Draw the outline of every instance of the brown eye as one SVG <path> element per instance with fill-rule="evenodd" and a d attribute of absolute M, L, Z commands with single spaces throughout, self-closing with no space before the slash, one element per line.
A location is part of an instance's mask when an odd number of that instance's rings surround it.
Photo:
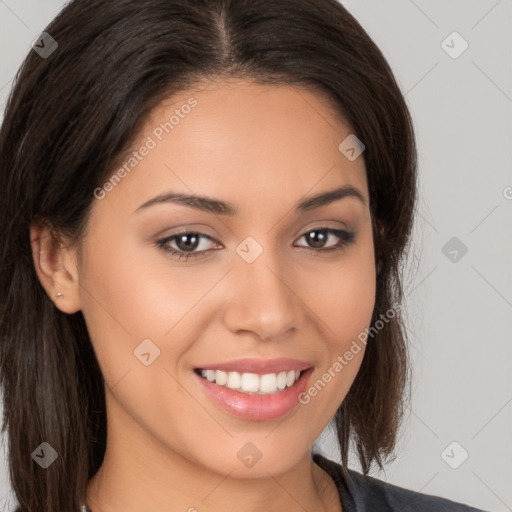
<path fill-rule="evenodd" d="M 204 240 L 214 243 L 215 242 L 212 238 L 205 234 L 196 232 L 181 232 L 156 241 L 158 247 L 175 257 L 186 260 L 193 258 L 202 256 L 210 250 L 201 243 Z M 330 228 L 317 228 L 306 233 L 300 237 L 306 239 L 307 247 L 317 252 L 325 252 L 333 250 L 339 250 L 355 241 L 355 232 L 352 232 Z M 334 245 L 325 247 L 329 240 L 335 241 Z"/>
<path fill-rule="evenodd" d="M 306 242 L 310 248 L 320 251 L 334 250 L 350 244 L 355 240 L 355 233 L 347 231 L 330 228 L 315 228 L 302 235 L 301 238 L 305 238 Z M 330 237 L 338 240 L 339 241 L 329 247 L 325 247 Z"/>
<path fill-rule="evenodd" d="M 180 259 L 184 259 L 186 260 L 192 257 L 202 256 L 208 250 L 205 249 L 198 251 L 195 250 L 202 246 L 201 242 L 204 240 L 215 242 L 212 238 L 202 233 L 194 232 L 183 232 L 162 239 L 157 241 L 158 246 L 165 251 L 171 253 L 171 255 L 176 256 Z M 171 242 L 175 245 L 176 249 L 171 246 Z"/>

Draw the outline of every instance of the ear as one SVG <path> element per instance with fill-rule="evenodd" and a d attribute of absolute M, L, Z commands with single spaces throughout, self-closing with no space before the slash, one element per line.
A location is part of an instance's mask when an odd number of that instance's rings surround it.
<path fill-rule="evenodd" d="M 37 276 L 47 293 L 58 309 L 65 313 L 71 314 L 81 310 L 76 250 L 68 247 L 62 237 L 57 235 L 50 225 L 43 222 L 30 225 L 30 239 L 34 264 Z M 63 295 L 57 297 L 59 292 Z"/>

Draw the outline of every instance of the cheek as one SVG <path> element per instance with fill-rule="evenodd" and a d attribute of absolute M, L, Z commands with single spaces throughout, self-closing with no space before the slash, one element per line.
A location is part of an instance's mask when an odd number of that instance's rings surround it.
<path fill-rule="evenodd" d="M 345 255 L 340 258 L 339 263 L 334 265 L 321 275 L 322 283 L 315 287 L 310 287 L 314 294 L 310 296 L 310 305 L 326 325 L 325 336 L 331 350 L 336 352 L 345 351 L 347 345 L 369 326 L 375 305 L 376 281 L 376 275 L 371 232 L 366 232 L 360 237 L 358 245 L 348 249 Z"/>
<path fill-rule="evenodd" d="M 322 281 L 316 289 L 315 293 L 309 295 L 308 303 L 321 320 L 316 324 L 322 326 L 322 336 L 325 341 L 326 355 L 324 362 L 317 370 L 303 399 L 304 404 L 314 403 L 318 414 L 331 417 L 344 399 L 358 372 L 365 352 L 365 335 L 370 325 L 375 304 L 376 276 L 371 237 L 361 242 L 356 251 L 354 249 L 325 275 L 321 276 Z"/>
<path fill-rule="evenodd" d="M 155 363 L 167 365 L 177 360 L 189 348 L 189 344 L 198 337 L 205 320 L 204 308 L 205 296 L 226 272 L 225 268 L 202 266 L 189 267 L 177 265 L 175 261 L 155 247 L 141 246 L 140 241 L 116 237 L 116 230 L 103 230 L 103 235 L 94 237 L 85 250 L 86 269 L 81 275 L 82 309 L 96 354 L 107 383 L 115 383 L 129 370 L 139 370 L 145 368 L 137 357 L 140 347 L 150 348 L 151 358 L 160 351 L 161 360 L 155 359 Z"/>
<path fill-rule="evenodd" d="M 348 335 L 353 334 L 365 328 L 370 322 L 375 303 L 375 282 L 371 268 L 366 271 L 360 268 L 344 267 L 337 277 L 332 277 L 321 291 L 309 296 L 314 310 L 325 323 L 328 328 L 327 332 L 331 334 L 326 338 L 342 342 Z"/>

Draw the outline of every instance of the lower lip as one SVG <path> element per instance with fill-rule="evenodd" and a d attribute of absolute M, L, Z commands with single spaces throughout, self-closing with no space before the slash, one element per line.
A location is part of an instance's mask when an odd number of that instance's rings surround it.
<path fill-rule="evenodd" d="M 314 368 L 310 368 L 302 372 L 298 380 L 290 387 L 272 394 L 250 394 L 244 393 L 222 386 L 217 385 L 200 376 L 194 371 L 194 375 L 199 381 L 208 396 L 219 406 L 225 411 L 239 418 L 256 421 L 262 421 L 275 419 L 288 413 L 298 404 L 298 397 L 307 388 L 307 382 Z"/>

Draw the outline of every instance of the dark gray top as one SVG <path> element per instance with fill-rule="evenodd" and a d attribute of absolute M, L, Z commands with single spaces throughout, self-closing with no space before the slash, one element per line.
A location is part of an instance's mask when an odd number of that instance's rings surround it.
<path fill-rule="evenodd" d="M 480 509 L 439 497 L 428 495 L 399 487 L 370 476 L 348 469 L 318 453 L 313 453 L 312 457 L 313 461 L 329 474 L 334 481 L 338 489 L 343 509 L 343 512 L 485 512 Z"/>
<path fill-rule="evenodd" d="M 331 476 L 337 487 L 344 512 L 486 512 L 479 509 L 443 498 L 429 495 L 402 488 L 346 468 L 318 453 L 313 453 L 312 457 L 313 461 Z M 84 505 L 81 512 L 91 512 Z"/>

